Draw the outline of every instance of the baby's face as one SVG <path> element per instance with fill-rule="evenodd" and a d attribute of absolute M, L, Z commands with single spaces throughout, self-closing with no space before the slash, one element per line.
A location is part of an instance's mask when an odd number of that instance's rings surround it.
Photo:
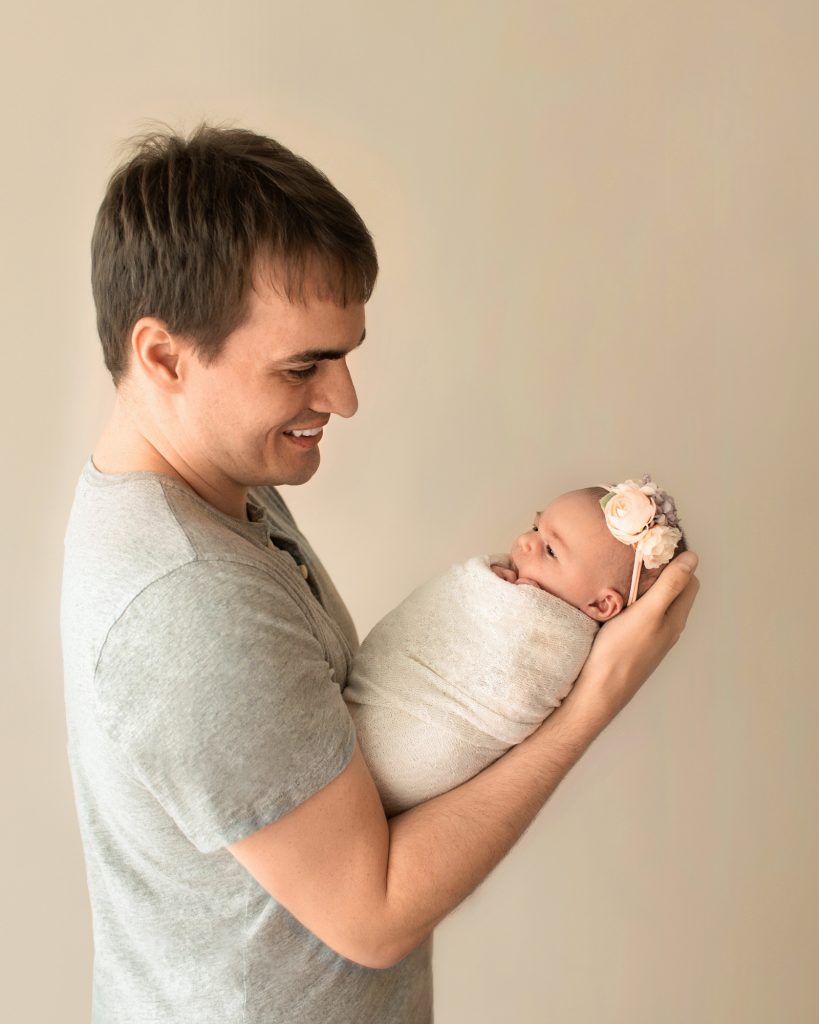
<path fill-rule="evenodd" d="M 532 583 L 576 607 L 598 621 L 604 621 L 620 611 L 623 605 L 623 596 L 609 584 L 612 578 L 612 558 L 630 558 L 627 547 L 611 536 L 598 502 L 582 492 L 570 492 L 557 498 L 542 511 L 535 514 L 532 527 L 513 542 L 510 558 L 519 583 Z M 624 549 L 622 553 L 611 545 Z"/>

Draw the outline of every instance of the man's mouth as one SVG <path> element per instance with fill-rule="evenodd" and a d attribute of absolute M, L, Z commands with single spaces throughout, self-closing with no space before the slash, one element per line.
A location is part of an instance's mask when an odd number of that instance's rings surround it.
<path fill-rule="evenodd" d="M 301 448 L 308 449 L 312 449 L 317 447 L 322 439 L 324 423 L 316 425 L 307 425 L 283 431 L 283 434 L 295 445 Z"/>
<path fill-rule="evenodd" d="M 287 431 L 284 431 L 285 434 L 296 437 L 314 437 L 322 432 L 323 427 L 314 427 L 316 428 L 295 429 Z"/>
<path fill-rule="evenodd" d="M 309 424 L 301 426 L 297 428 L 291 428 L 284 431 L 285 434 L 296 437 L 313 437 L 319 434 L 327 424 L 328 420 L 322 423 L 316 424 Z"/>

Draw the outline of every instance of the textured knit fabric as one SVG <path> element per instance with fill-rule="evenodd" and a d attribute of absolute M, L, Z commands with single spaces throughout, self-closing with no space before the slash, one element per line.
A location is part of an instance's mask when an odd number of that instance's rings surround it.
<path fill-rule="evenodd" d="M 479 556 L 457 565 L 417 589 L 373 628 L 356 656 L 344 696 L 355 723 L 359 742 L 388 814 L 395 814 L 463 783 L 530 734 L 566 697 L 590 650 L 599 624 L 575 607 L 536 587 L 509 583 L 495 575 L 488 565 L 504 556 Z"/>
<path fill-rule="evenodd" d="M 101 474 L 89 459 L 79 480 L 66 534 L 61 621 L 65 670 L 68 748 L 87 867 L 95 943 L 93 1014 L 94 1024 L 351 1024 L 426 1024 L 431 1018 L 431 940 L 386 971 L 366 968 L 338 956 L 269 896 L 224 848 L 290 811 L 338 775 L 353 756 L 354 729 L 341 694 L 357 644 L 352 622 L 328 576 L 273 487 L 250 492 L 246 521 L 224 514 L 169 477 L 152 472 Z"/>

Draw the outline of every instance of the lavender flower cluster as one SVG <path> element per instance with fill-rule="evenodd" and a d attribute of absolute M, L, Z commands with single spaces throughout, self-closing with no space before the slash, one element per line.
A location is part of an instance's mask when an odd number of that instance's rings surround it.
<path fill-rule="evenodd" d="M 654 484 L 649 474 L 645 474 L 641 479 L 640 485 L 653 484 L 655 491 L 651 496 L 657 508 L 657 512 L 652 523 L 658 525 L 666 525 L 678 528 L 680 518 L 673 498 Z"/>

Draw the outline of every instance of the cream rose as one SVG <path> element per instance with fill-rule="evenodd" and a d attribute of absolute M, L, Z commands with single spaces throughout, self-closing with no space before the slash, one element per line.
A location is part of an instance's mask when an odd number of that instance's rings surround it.
<path fill-rule="evenodd" d="M 618 493 L 630 490 L 636 490 L 651 497 L 655 496 L 659 490 L 658 485 L 649 479 L 645 483 L 629 479 L 622 483 L 611 486 L 609 489 Z"/>
<path fill-rule="evenodd" d="M 652 569 L 666 564 L 672 557 L 682 534 L 679 529 L 667 526 L 653 526 L 641 539 L 638 550 L 646 567 Z"/>
<path fill-rule="evenodd" d="M 604 513 L 607 525 L 617 540 L 627 544 L 634 544 L 646 534 L 648 527 L 656 512 L 655 502 L 637 486 L 629 487 L 619 485 L 614 494 L 605 504 Z M 634 484 L 633 480 L 626 483 Z"/>

